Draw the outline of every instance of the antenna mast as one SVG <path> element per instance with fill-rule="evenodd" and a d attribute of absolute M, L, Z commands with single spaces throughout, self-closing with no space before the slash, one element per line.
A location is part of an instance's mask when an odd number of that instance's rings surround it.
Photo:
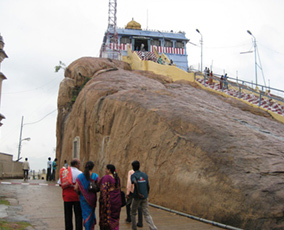
<path fill-rule="evenodd" d="M 113 46 L 110 47 L 110 49 L 115 50 L 119 50 L 118 43 L 117 25 L 117 19 L 116 15 L 117 11 L 117 0 L 109 0 L 109 4 L 108 21 L 108 27 L 107 40 L 109 43 L 113 43 Z M 113 35 L 111 35 L 111 30 L 113 33 Z"/>

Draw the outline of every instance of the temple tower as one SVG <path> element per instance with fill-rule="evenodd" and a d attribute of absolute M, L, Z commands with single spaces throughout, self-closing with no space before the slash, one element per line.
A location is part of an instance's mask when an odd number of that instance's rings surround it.
<path fill-rule="evenodd" d="M 117 15 L 116 17 L 117 11 L 117 0 L 109 0 L 108 22 L 107 34 L 108 35 L 104 38 L 100 53 L 100 57 L 107 58 L 116 59 L 121 60 L 120 47 L 118 38 L 117 27 Z"/>

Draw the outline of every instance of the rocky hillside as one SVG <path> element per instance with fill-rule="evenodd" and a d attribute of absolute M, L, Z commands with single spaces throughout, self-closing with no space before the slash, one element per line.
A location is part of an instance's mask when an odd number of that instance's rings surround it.
<path fill-rule="evenodd" d="M 253 108 L 234 99 L 230 99 L 199 89 L 196 84 L 184 81 L 173 83 L 170 79 L 147 72 L 131 71 L 129 66 L 122 62 L 105 59 L 91 58 L 81 58 L 72 63 L 65 71 L 65 79 L 61 82 L 58 99 L 57 140 L 57 157 L 62 167 L 64 159 L 71 160 L 74 150 L 73 141 L 77 140 L 81 161 L 94 160 L 97 173 L 103 177 L 106 164 L 111 163 L 116 166 L 124 186 L 132 161 L 138 159 L 141 163 L 141 169 L 149 175 L 151 188 L 150 195 L 150 202 L 200 217 L 245 229 L 284 229 L 283 207 L 284 199 L 284 132 L 284 124 L 275 121 L 266 112 Z"/>

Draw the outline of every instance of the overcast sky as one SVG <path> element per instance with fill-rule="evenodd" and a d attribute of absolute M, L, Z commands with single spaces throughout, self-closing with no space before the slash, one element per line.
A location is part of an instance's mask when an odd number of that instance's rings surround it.
<path fill-rule="evenodd" d="M 5 59 L 1 65 L 1 72 L 8 78 L 3 82 L 0 112 L 6 117 L 0 130 L 0 152 L 11 154 L 17 159 L 21 120 L 24 115 L 24 122 L 22 139 L 30 137 L 32 141 L 22 141 L 21 157 L 28 157 L 32 168 L 37 171 L 45 167 L 48 156 L 55 158 L 56 138 L 57 98 L 59 85 L 64 76 L 63 70 L 55 74 L 54 68 L 60 60 L 68 65 L 73 61 L 84 56 L 98 57 L 100 47 L 108 21 L 108 0 L 101 1 L 97 0 L 51 0 L 47 1 L 39 0 L 0 0 L 0 31 L 5 43 L 4 49 L 9 58 Z M 284 77 L 284 32 L 283 28 L 284 16 L 284 0 L 145 0 L 141 1 L 133 0 L 118 0 L 117 19 L 117 27 L 124 27 L 132 18 L 141 24 L 143 29 L 166 31 L 184 31 L 191 42 L 199 46 L 188 43 L 187 50 L 189 66 L 197 69 L 200 65 L 200 35 L 196 31 L 197 27 L 202 34 L 204 42 L 203 56 L 203 67 L 212 65 L 214 73 L 221 74 L 227 72 L 230 77 L 243 79 L 250 82 L 255 81 L 254 68 L 254 53 L 240 54 L 242 52 L 253 50 L 252 37 L 245 31 L 250 30 L 256 38 L 266 83 L 273 87 L 283 89 Z M 264 83 L 259 69 L 259 83 Z"/>

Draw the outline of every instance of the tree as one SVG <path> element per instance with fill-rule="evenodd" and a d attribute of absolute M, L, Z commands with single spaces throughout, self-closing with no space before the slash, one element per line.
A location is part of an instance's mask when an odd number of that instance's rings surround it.
<path fill-rule="evenodd" d="M 59 72 L 60 69 L 64 69 L 65 71 L 66 67 L 66 66 L 63 62 L 59 61 L 59 65 L 55 66 L 55 72 Z"/>

